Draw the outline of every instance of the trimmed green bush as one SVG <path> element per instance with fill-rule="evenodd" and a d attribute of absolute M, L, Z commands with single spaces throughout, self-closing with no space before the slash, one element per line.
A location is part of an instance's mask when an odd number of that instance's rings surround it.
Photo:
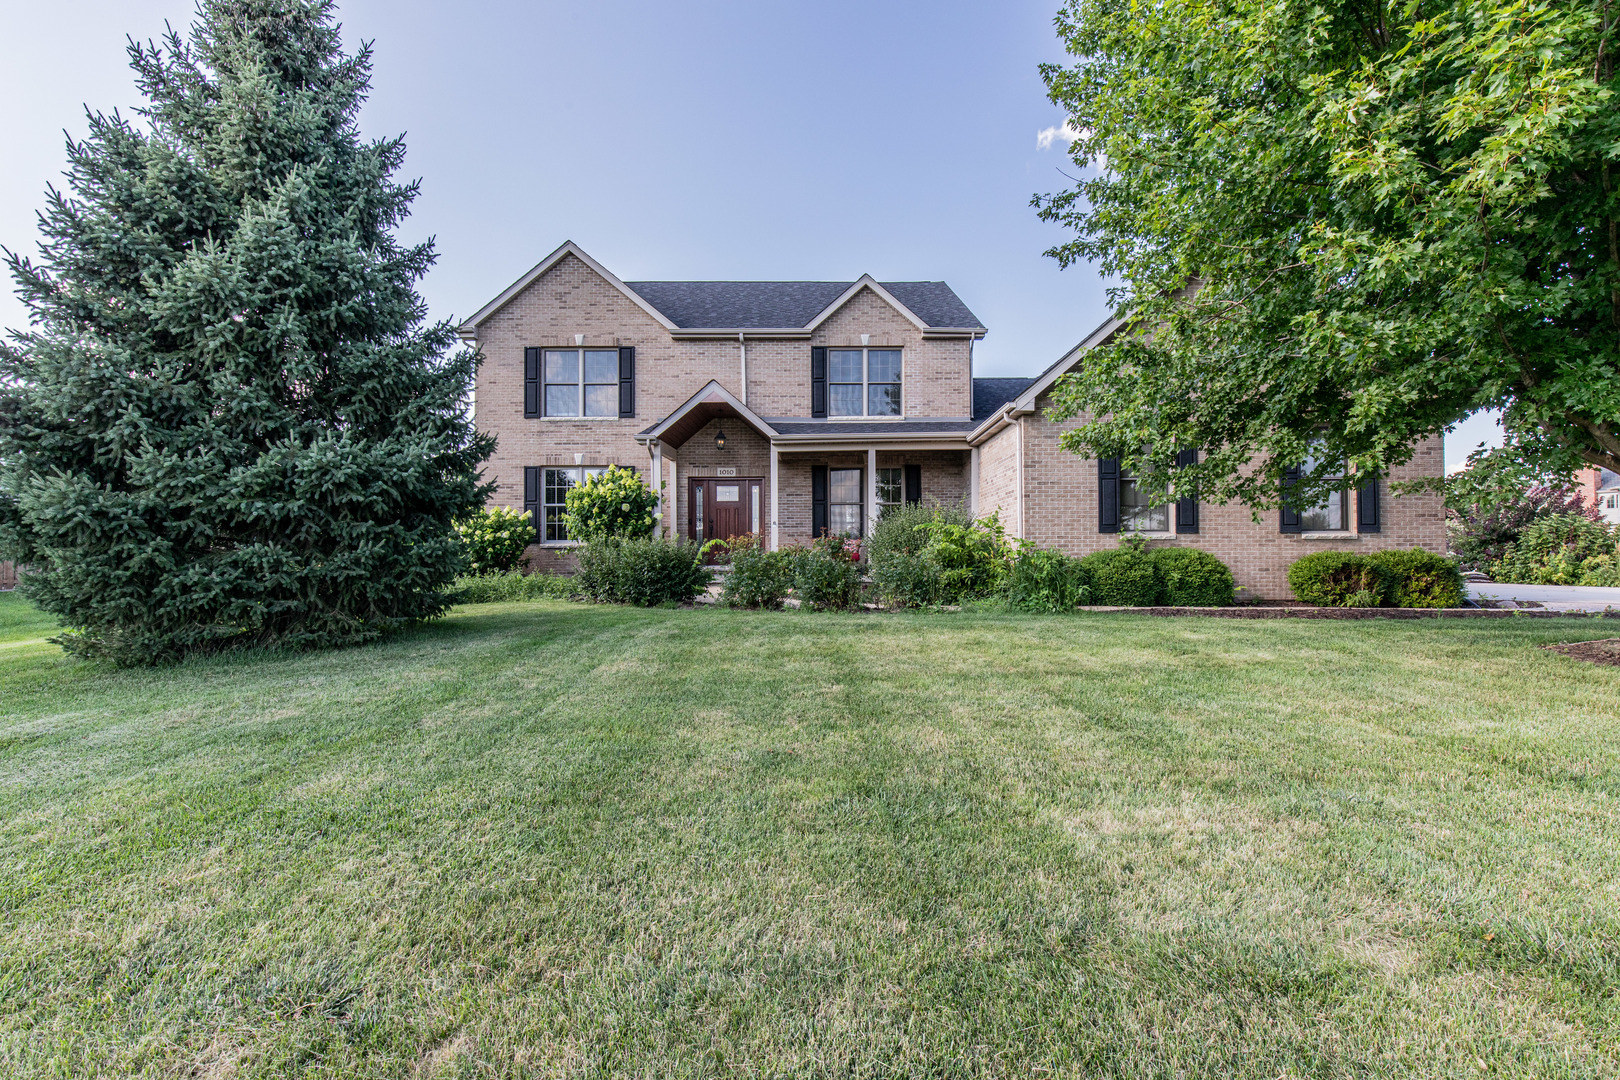
<path fill-rule="evenodd" d="M 791 556 L 785 551 L 767 551 L 755 536 L 733 538 L 729 545 L 731 569 L 725 580 L 721 595 L 722 602 L 735 607 L 760 608 L 779 608 L 793 584 L 794 570 Z"/>
<path fill-rule="evenodd" d="M 1010 606 L 1025 611 L 1048 612 L 1070 611 L 1079 605 L 1087 603 L 1091 596 L 1088 574 L 1081 561 L 1054 549 L 1043 549 L 1027 543 L 1020 546 L 1011 568 L 1005 592 L 1005 599 Z"/>
<path fill-rule="evenodd" d="M 648 488 L 635 470 L 615 465 L 600 474 L 588 476 L 581 482 L 570 487 L 565 495 L 566 507 L 565 521 L 570 538 L 583 541 L 612 537 L 637 538 L 651 535 L 657 523 L 657 494 Z"/>
<path fill-rule="evenodd" d="M 1159 602 L 1163 584 L 1152 552 L 1143 543 L 1133 543 L 1127 540 L 1121 547 L 1092 553 L 1078 560 L 1089 580 L 1092 603 L 1113 606 L 1152 606 Z"/>
<path fill-rule="evenodd" d="M 1157 549 L 1152 553 L 1162 584 L 1162 603 L 1175 606 L 1220 607 L 1234 604 L 1235 584 L 1231 570 L 1218 558 L 1198 548 L 1176 546 Z"/>
<path fill-rule="evenodd" d="M 1399 607 L 1426 608 L 1461 607 L 1464 597 L 1463 579 L 1455 560 L 1415 547 L 1410 550 L 1389 550 L 1376 552 L 1368 556 L 1369 561 L 1387 570 L 1393 578 L 1392 602 Z"/>
<path fill-rule="evenodd" d="M 794 575 L 794 591 L 803 606 L 817 609 L 842 610 L 857 607 L 861 599 L 861 573 L 858 561 L 859 550 L 853 541 L 847 543 L 842 537 L 823 537 L 817 539 L 808 547 L 794 549 L 792 556 Z"/>
<path fill-rule="evenodd" d="M 476 604 L 530 600 L 544 598 L 568 598 L 576 592 L 574 581 L 569 576 L 538 573 L 528 575 L 515 571 L 510 572 L 461 576 L 453 583 L 451 597 L 454 602 L 460 604 Z"/>
<path fill-rule="evenodd" d="M 1394 594 L 1395 576 L 1385 567 L 1360 554 L 1338 551 L 1322 551 L 1303 557 L 1288 567 L 1288 583 L 1296 598 L 1302 602 L 1324 606 L 1369 607 L 1383 606 L 1391 602 Z"/>
<path fill-rule="evenodd" d="M 925 549 L 915 552 L 892 550 L 872 558 L 870 568 L 874 588 L 880 601 L 888 606 L 911 607 L 931 606 L 942 602 L 943 592 L 940 569 L 933 557 Z"/>
<path fill-rule="evenodd" d="M 479 510 L 457 521 L 455 527 L 471 575 L 499 574 L 516 569 L 525 550 L 536 538 L 534 522 L 531 515 L 508 507 L 498 506 Z"/>
<path fill-rule="evenodd" d="M 578 592 L 593 600 L 648 607 L 688 601 L 706 589 L 710 579 L 709 571 L 700 564 L 696 548 L 690 545 L 653 538 L 606 537 L 590 541 L 577 548 L 578 571 L 573 580 Z"/>

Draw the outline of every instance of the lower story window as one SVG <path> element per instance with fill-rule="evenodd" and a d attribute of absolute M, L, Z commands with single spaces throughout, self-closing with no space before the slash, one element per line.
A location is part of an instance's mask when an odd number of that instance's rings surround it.
<path fill-rule="evenodd" d="M 588 476 L 600 475 L 606 471 L 606 466 L 551 468 L 544 469 L 542 514 L 543 518 L 543 538 L 545 542 L 562 542 L 568 540 L 565 520 L 567 491 Z"/>
<path fill-rule="evenodd" d="M 847 534 L 857 536 L 861 534 L 862 514 L 862 469 L 830 469 L 829 474 L 829 532 L 833 535 Z"/>
<path fill-rule="evenodd" d="M 890 508 L 899 505 L 903 499 L 903 468 L 880 468 L 876 470 L 877 482 L 877 501 L 880 516 Z"/>
<path fill-rule="evenodd" d="M 1136 477 L 1122 471 L 1119 478 L 1120 528 L 1127 532 L 1168 532 L 1169 528 L 1169 503 L 1153 503 L 1146 490 L 1139 483 Z"/>
<path fill-rule="evenodd" d="M 1348 527 L 1348 520 L 1345 512 L 1345 491 L 1337 490 L 1330 493 L 1323 502 L 1300 512 L 1300 529 L 1305 532 L 1324 531 L 1345 531 Z M 1302 466 L 1302 473 L 1309 475 L 1317 471 L 1322 461 L 1313 453 Z M 1334 483 L 1342 483 L 1345 471 L 1342 462 L 1337 462 L 1334 471 L 1327 473 L 1327 479 Z"/>

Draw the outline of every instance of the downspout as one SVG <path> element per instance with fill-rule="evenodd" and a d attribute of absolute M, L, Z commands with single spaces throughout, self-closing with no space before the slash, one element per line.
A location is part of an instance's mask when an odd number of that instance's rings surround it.
<path fill-rule="evenodd" d="M 748 405 L 748 375 L 745 336 L 743 332 L 739 332 L 738 336 L 740 352 L 741 380 L 741 398 L 744 405 Z"/>

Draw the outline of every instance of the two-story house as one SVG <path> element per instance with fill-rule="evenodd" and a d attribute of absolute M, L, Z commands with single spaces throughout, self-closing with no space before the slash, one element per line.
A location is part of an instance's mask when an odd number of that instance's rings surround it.
<path fill-rule="evenodd" d="M 562 517 L 567 487 L 613 463 L 637 468 L 661 494 L 662 530 L 694 542 L 754 533 L 775 549 L 829 532 L 863 534 L 886 506 L 906 501 L 966 502 L 980 516 L 997 510 L 1010 535 L 1079 554 L 1118 544 L 1121 532 L 1206 548 L 1226 561 L 1255 596 L 1286 597 L 1285 569 L 1296 557 L 1324 546 L 1358 550 L 1417 546 L 1444 551 L 1443 511 L 1437 496 L 1393 496 L 1380 480 L 1359 484 L 1322 507 L 1285 511 L 1257 524 L 1247 507 L 1200 506 L 1194 497 L 1155 507 L 1113 461 L 1087 461 L 1061 450 L 1057 440 L 1068 426 L 1045 419 L 1049 389 L 1085 352 L 1121 329 L 1113 319 L 1035 379 L 974 379 L 972 346 L 987 330 L 944 282 L 738 282 L 622 281 L 570 241 L 554 252 L 459 327 L 485 354 L 473 401 L 477 425 L 499 438 L 489 470 L 499 486 L 493 502 L 530 510 L 537 525 L 530 561 L 539 570 L 567 570 L 570 542 Z M 1443 464 L 1439 439 L 1420 445 L 1412 463 L 1394 477 L 1437 475 Z"/>

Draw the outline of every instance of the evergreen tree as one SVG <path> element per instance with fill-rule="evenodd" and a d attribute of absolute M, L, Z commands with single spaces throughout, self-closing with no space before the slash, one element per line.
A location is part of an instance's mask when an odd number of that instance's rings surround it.
<path fill-rule="evenodd" d="M 25 587 L 36 603 L 65 619 L 68 649 L 131 664 L 246 644 L 309 646 L 351 643 L 441 612 L 460 558 L 452 521 L 480 506 L 488 492 L 478 472 L 494 441 L 474 431 L 465 404 L 478 358 L 455 344 L 450 323 L 428 325 L 415 285 L 435 259 L 431 242 L 405 247 L 393 237 L 419 186 L 390 180 L 405 158 L 402 139 L 361 140 L 356 119 L 370 80 L 370 46 L 344 54 L 331 0 L 201 0 L 189 38 L 170 31 L 160 44 L 131 42 L 128 51 L 145 104 L 137 121 L 91 112 L 87 139 L 68 143 L 67 191 L 48 191 L 38 263 L 6 253 L 33 325 L 0 354 L 0 545 L 32 570 Z"/>

